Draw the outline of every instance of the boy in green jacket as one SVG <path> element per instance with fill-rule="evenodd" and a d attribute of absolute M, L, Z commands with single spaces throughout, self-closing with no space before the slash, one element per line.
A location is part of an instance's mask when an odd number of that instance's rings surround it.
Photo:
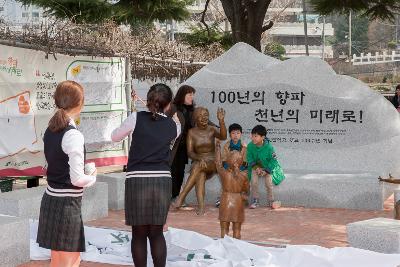
<path fill-rule="evenodd" d="M 251 136 L 252 142 L 248 143 L 247 150 L 248 175 L 251 182 L 251 189 L 253 200 L 250 206 L 253 209 L 259 207 L 259 200 L 258 183 L 259 177 L 265 177 L 265 183 L 268 200 L 268 206 L 272 208 L 276 208 L 279 206 L 279 202 L 275 201 L 272 190 L 273 184 L 278 185 L 285 177 L 282 169 L 277 159 L 274 148 L 270 142 L 266 137 L 266 128 L 259 124 L 252 129 Z"/>

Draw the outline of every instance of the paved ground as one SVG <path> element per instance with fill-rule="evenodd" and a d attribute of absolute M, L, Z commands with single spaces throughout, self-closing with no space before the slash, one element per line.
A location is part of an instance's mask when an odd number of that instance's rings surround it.
<path fill-rule="evenodd" d="M 272 243 L 285 244 L 313 244 L 328 247 L 347 246 L 345 227 L 347 223 L 378 217 L 387 217 L 391 218 L 393 213 L 393 198 L 389 198 L 385 204 L 385 210 L 381 211 L 362 211 L 338 209 L 308 209 L 300 207 L 296 207 L 282 208 L 278 210 L 270 210 L 262 207 L 255 210 L 246 209 L 246 221 L 242 228 L 242 239 L 247 240 Z M 212 207 L 208 207 L 207 212 L 204 216 L 199 217 L 192 211 L 177 211 L 173 210 L 169 213 L 168 226 L 190 230 L 193 230 L 212 237 L 219 237 L 219 231 L 218 210 Z M 129 230 L 124 224 L 124 215 L 123 211 L 110 211 L 109 216 L 100 220 L 91 221 L 88 225 L 93 226 Z M 29 263 L 18 267 L 48 266 L 48 262 L 40 261 L 32 261 Z M 81 267 L 100 267 L 104 266 L 115 267 L 116 265 L 101 264 L 86 262 L 82 262 Z"/>

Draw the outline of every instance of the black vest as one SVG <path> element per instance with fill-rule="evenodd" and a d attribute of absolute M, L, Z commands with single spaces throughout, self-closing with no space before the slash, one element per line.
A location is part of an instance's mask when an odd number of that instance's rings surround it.
<path fill-rule="evenodd" d="M 136 171 L 170 171 L 169 160 L 171 148 L 171 143 L 176 137 L 177 133 L 176 124 L 171 118 L 167 117 L 159 116 L 157 120 L 152 119 L 152 113 L 143 111 L 137 113 L 136 125 L 132 135 L 132 139 L 127 168 L 127 172 Z"/>
<path fill-rule="evenodd" d="M 64 134 L 68 131 L 72 129 L 77 129 L 70 125 L 63 130 L 59 132 L 52 132 L 47 128 L 43 138 L 44 144 L 44 152 L 46 160 L 48 164 L 47 171 L 47 181 L 49 186 L 56 189 L 81 189 L 83 188 L 72 185 L 70 177 L 70 167 L 68 163 L 69 159 L 68 155 L 62 150 L 62 141 Z"/>

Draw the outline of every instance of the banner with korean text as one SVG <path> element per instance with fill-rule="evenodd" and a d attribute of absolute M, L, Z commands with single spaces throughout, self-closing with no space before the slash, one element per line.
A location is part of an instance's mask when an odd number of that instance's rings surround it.
<path fill-rule="evenodd" d="M 56 110 L 53 97 L 57 84 L 64 80 L 73 80 L 81 84 L 85 91 L 85 106 L 81 115 L 78 128 L 84 135 L 88 161 L 95 162 L 96 166 L 121 165 L 126 163 L 127 155 L 127 142 L 112 143 L 110 137 L 112 130 L 119 125 L 126 116 L 127 108 L 125 94 L 125 59 L 116 57 L 101 58 L 80 56 L 76 57 L 58 54 L 54 56 L 39 51 L 0 45 L 0 176 L 35 176 L 44 174 L 46 164 L 43 152 L 43 135 L 47 127 L 49 120 Z"/>

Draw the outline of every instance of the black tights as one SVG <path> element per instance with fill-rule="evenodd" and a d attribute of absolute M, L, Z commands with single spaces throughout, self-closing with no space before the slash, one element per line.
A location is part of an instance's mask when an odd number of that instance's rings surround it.
<path fill-rule="evenodd" d="M 141 225 L 139 226 L 132 226 L 132 236 L 131 249 L 133 260 L 135 267 L 147 267 L 147 238 L 149 238 L 151 253 L 154 265 L 154 267 L 166 267 L 166 261 L 167 251 L 165 239 L 163 233 L 163 225 Z"/>

